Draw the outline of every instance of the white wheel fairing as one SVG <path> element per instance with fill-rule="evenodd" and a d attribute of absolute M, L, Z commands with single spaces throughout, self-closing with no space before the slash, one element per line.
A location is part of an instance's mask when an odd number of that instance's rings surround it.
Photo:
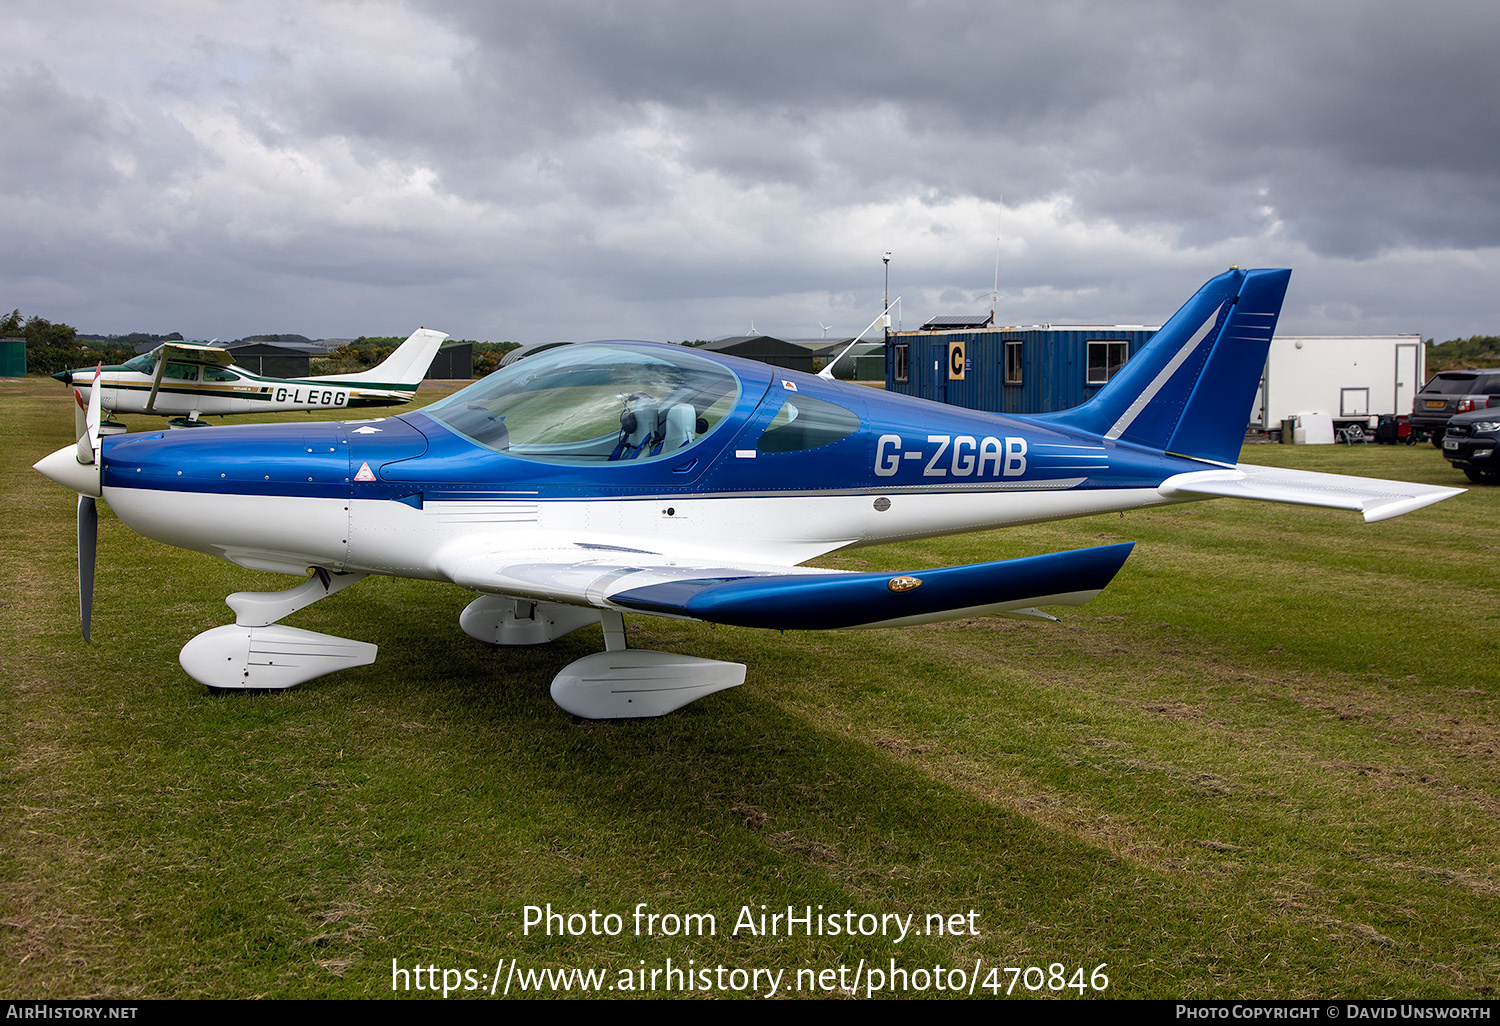
<path fill-rule="evenodd" d="M 646 650 L 636 649 L 595 653 L 572 662 L 553 679 L 551 697 L 563 710 L 585 719 L 608 719 L 658 717 L 711 694 L 743 684 L 746 665 Z"/>
<path fill-rule="evenodd" d="M 253 627 L 230 624 L 204 632 L 191 639 L 180 652 L 179 661 L 186 673 L 208 687 L 241 689 L 284 689 L 339 670 L 374 663 L 378 651 L 375 645 L 277 624 Z"/>

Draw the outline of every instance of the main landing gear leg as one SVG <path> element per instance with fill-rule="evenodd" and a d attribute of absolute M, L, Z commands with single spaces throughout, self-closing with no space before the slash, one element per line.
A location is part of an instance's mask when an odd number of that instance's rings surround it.
<path fill-rule="evenodd" d="M 241 592 L 230 595 L 225 601 L 236 614 L 236 624 L 218 627 L 197 635 L 180 651 L 180 663 L 190 676 L 211 688 L 236 689 L 278 689 L 290 687 L 337 670 L 374 663 L 378 646 L 281 625 L 276 621 L 365 578 L 363 573 L 335 574 L 316 567 L 312 576 L 301 584 L 281 592 Z"/>
<path fill-rule="evenodd" d="M 615 610 L 603 610 L 602 621 L 606 651 L 578 659 L 563 669 L 554 679 L 550 691 L 555 702 L 568 713 L 587 719 L 641 718 L 662 716 L 707 695 L 742 684 L 745 676 L 746 665 L 653 651 L 627 648 L 622 614 Z"/>

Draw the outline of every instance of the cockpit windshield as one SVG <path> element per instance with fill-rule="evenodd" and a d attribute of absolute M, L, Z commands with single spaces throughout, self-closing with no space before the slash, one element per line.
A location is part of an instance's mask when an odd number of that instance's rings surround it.
<path fill-rule="evenodd" d="M 144 354 L 138 355 L 124 364 L 123 369 L 131 371 L 149 374 L 154 374 L 159 347 Z"/>
<path fill-rule="evenodd" d="M 526 358 L 445 399 L 424 408 L 422 412 L 478 444 L 519 457 L 555 462 L 605 462 L 654 460 L 673 456 L 698 443 L 722 424 L 740 397 L 740 380 L 725 367 L 685 351 L 606 344 L 563 345 Z"/>

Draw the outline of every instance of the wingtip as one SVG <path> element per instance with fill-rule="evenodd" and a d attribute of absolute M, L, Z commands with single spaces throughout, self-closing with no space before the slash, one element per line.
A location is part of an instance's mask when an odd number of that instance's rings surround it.
<path fill-rule="evenodd" d="M 1468 490 L 1463 488 L 1440 488 L 1424 494 L 1395 501 L 1386 501 L 1372 503 L 1362 510 L 1363 518 L 1366 523 L 1375 523 L 1394 518 L 1454 497 Z"/>

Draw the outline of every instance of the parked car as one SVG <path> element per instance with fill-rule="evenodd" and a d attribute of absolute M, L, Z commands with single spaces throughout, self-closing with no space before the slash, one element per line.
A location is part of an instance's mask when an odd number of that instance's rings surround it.
<path fill-rule="evenodd" d="M 1442 443 L 1443 453 L 1456 469 L 1461 469 L 1472 483 L 1500 484 L 1500 455 L 1496 454 L 1500 446 L 1500 407 L 1458 414 L 1449 420 Z"/>
<path fill-rule="evenodd" d="M 1500 370 L 1469 370 L 1439 372 L 1428 381 L 1414 399 L 1411 421 L 1412 429 L 1428 437 L 1436 447 L 1443 444 L 1444 431 L 1451 418 L 1458 414 L 1490 408 L 1500 408 Z"/>

